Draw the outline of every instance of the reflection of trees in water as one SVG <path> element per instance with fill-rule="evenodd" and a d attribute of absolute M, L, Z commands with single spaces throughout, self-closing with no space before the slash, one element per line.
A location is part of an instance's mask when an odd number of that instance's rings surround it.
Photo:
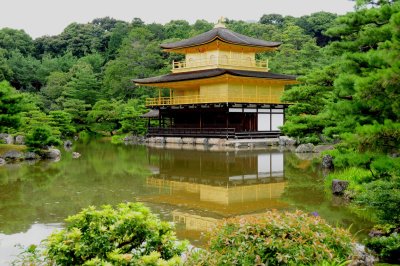
<path fill-rule="evenodd" d="M 55 163 L 49 162 L 39 162 L 34 165 L 15 165 L 12 169 L 0 168 L 0 232 L 8 234 L 25 231 L 35 222 L 45 223 L 62 222 L 66 216 L 76 213 L 81 209 L 90 205 L 115 204 L 124 201 L 133 201 L 145 178 L 150 174 L 147 168 L 146 147 L 117 146 L 106 143 L 93 142 L 87 145 L 78 145 L 75 149 L 83 155 L 78 159 L 72 159 L 71 153 L 63 154 L 61 161 Z"/>
<path fill-rule="evenodd" d="M 331 225 L 339 225 L 345 228 L 351 227 L 351 231 L 354 233 L 364 230 L 365 232 L 360 234 L 363 235 L 367 232 L 363 229 L 368 228 L 370 222 L 361 217 L 357 217 L 351 209 L 343 201 L 339 201 L 326 194 L 324 186 L 324 177 L 322 170 L 319 165 L 307 160 L 301 160 L 293 153 L 287 153 L 285 159 L 285 176 L 287 181 L 287 185 L 281 199 L 291 204 L 292 208 L 299 209 L 310 213 L 315 212 L 328 221 Z"/>

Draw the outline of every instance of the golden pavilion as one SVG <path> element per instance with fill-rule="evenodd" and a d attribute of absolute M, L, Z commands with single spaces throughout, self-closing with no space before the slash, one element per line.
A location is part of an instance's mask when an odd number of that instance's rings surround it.
<path fill-rule="evenodd" d="M 172 62 L 172 73 L 166 75 L 132 80 L 138 85 L 155 87 L 159 89 L 158 97 L 146 99 L 146 106 L 153 109 L 143 117 L 156 117 L 159 121 L 159 128 L 149 128 L 148 136 L 196 137 L 217 137 L 236 138 L 276 136 L 280 134 L 279 127 L 284 124 L 284 110 L 288 104 L 280 101 L 285 85 L 297 83 L 295 76 L 286 75 L 269 72 L 268 60 L 256 60 L 256 53 L 276 50 L 282 43 L 261 40 L 242 35 L 226 28 L 221 20 L 213 29 L 192 38 L 172 43 L 161 44 L 161 48 L 165 51 L 185 55 L 185 60 L 177 62 Z M 169 89 L 168 97 L 162 97 L 161 89 Z"/>

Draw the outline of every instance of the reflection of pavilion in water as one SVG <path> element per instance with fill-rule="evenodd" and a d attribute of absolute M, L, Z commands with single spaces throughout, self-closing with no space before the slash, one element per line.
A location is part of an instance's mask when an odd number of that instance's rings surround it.
<path fill-rule="evenodd" d="M 158 189 L 158 194 L 141 199 L 147 201 L 172 205 L 177 209 L 172 212 L 174 221 L 185 225 L 185 230 L 203 231 L 216 223 L 219 219 L 223 218 L 263 212 L 269 209 L 286 207 L 285 203 L 278 201 L 285 188 L 284 173 L 284 154 L 276 151 L 251 151 L 215 152 L 179 150 L 179 151 L 150 149 L 151 158 L 158 157 L 159 167 L 153 167 L 153 176 L 147 178 L 147 185 Z"/>

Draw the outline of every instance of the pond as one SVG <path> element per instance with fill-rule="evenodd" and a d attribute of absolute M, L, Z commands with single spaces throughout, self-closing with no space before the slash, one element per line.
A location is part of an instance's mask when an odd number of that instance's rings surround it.
<path fill-rule="evenodd" d="M 20 250 L 15 244 L 26 246 L 33 243 L 37 244 L 55 229 L 62 228 L 64 219 L 90 205 L 116 204 L 121 202 L 134 201 L 142 202 L 163 219 L 176 222 L 177 236 L 182 239 L 188 239 L 195 245 L 202 245 L 201 234 L 217 221 L 227 217 L 263 213 L 270 209 L 294 210 L 299 209 L 310 213 L 316 212 L 332 224 L 348 228 L 362 236 L 370 224 L 356 215 L 339 200 L 332 197 L 324 191 L 323 176 L 320 169 L 308 160 L 298 158 L 296 154 L 275 149 L 251 150 L 207 150 L 203 147 L 179 147 L 167 148 L 129 145 L 113 145 L 108 140 L 96 141 L 84 144 L 75 144 L 73 150 L 83 154 L 79 159 L 73 159 L 70 151 L 63 151 L 62 159 L 57 162 L 46 162 L 11 164 L 0 167 L 0 265 L 8 264 Z"/>

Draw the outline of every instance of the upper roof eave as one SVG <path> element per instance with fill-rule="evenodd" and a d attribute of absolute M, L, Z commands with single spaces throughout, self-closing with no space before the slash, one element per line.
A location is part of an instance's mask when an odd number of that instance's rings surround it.
<path fill-rule="evenodd" d="M 217 69 L 212 69 L 195 71 L 178 73 L 174 73 L 165 75 L 141 79 L 133 79 L 132 81 L 140 85 L 146 85 L 151 86 L 152 84 L 177 82 L 203 79 L 217 77 L 226 74 L 239 77 L 245 77 L 267 79 L 274 80 L 278 80 L 296 82 L 296 76 L 290 75 L 279 74 L 268 72 L 249 71 L 245 70 L 241 70 L 223 69 L 219 68 Z"/>
<path fill-rule="evenodd" d="M 225 28 L 214 28 L 214 29 L 191 38 L 183 40 L 177 42 L 161 44 L 161 48 L 168 50 L 175 50 L 185 48 L 193 47 L 205 44 L 212 42 L 217 39 L 218 39 L 224 42 L 237 45 L 254 47 L 261 48 L 276 48 L 280 46 L 282 42 L 273 42 L 257 39 L 234 32 Z"/>

